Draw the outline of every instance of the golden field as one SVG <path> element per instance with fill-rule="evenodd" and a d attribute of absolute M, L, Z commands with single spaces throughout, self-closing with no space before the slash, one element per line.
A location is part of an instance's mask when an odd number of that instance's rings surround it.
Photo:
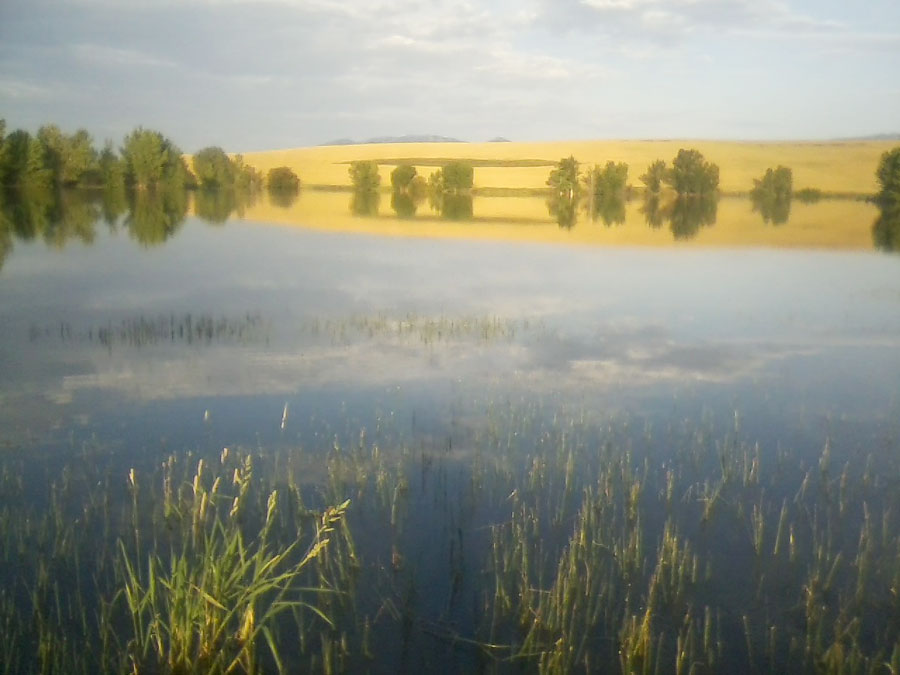
<path fill-rule="evenodd" d="M 667 222 L 657 229 L 649 227 L 641 210 L 642 199 L 633 199 L 627 205 L 625 223 L 607 227 L 601 221 L 593 222 L 582 212 L 573 229 L 561 229 L 549 214 L 544 197 L 497 197 L 475 196 L 473 204 L 474 218 L 463 221 L 451 221 L 441 218 L 423 202 L 412 219 L 398 219 L 390 205 L 390 195 L 382 194 L 377 215 L 370 217 L 355 216 L 351 213 L 349 193 L 305 190 L 290 207 L 274 205 L 264 194 L 255 204 L 243 209 L 243 220 L 333 232 L 350 232 L 382 236 L 478 239 L 608 246 L 701 247 L 756 247 L 840 249 L 863 250 L 872 248 L 871 226 L 877 216 L 877 208 L 869 203 L 853 200 L 826 200 L 809 205 L 793 200 L 789 222 L 778 226 L 764 223 L 760 214 L 753 211 L 750 198 L 724 197 L 718 201 L 716 224 L 699 228 L 693 238 L 676 240 Z"/>
<path fill-rule="evenodd" d="M 629 164 L 629 184 L 640 185 L 638 178 L 652 161 L 660 159 L 670 162 L 680 148 L 694 148 L 720 167 L 720 188 L 724 193 L 747 192 L 767 168 L 781 164 L 793 169 L 794 189 L 816 188 L 829 193 L 871 194 L 877 190 L 874 174 L 881 154 L 899 144 L 894 141 L 803 142 L 740 142 L 676 140 L 642 141 L 578 141 L 527 143 L 417 143 L 326 146 L 243 153 L 245 162 L 265 172 L 277 166 L 288 166 L 296 172 L 304 185 L 349 186 L 348 163 L 355 160 L 442 159 L 470 159 L 493 163 L 521 163 L 526 160 L 543 160 L 543 166 L 476 166 L 474 174 L 475 188 L 544 188 L 552 163 L 572 154 L 582 165 L 603 164 L 610 160 Z M 387 185 L 393 165 L 383 164 L 380 168 L 383 184 Z M 419 173 L 426 176 L 436 168 L 418 164 Z"/>

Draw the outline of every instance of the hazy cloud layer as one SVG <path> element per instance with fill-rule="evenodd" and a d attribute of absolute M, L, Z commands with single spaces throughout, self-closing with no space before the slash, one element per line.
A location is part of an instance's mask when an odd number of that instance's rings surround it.
<path fill-rule="evenodd" d="M 900 115 L 900 90 L 892 82 L 900 65 L 900 7 L 891 0 L 871 0 L 863 13 L 835 0 L 568 0 L 494 1 L 220 0 L 166 1 L 152 0 L 7 0 L 0 9 L 0 98 L 8 126 L 33 128 L 53 120 L 68 128 L 85 126 L 99 138 L 119 138 L 138 123 L 163 129 L 188 151 L 215 142 L 237 151 L 318 143 L 334 138 L 429 132 L 480 141 L 500 134 L 518 140 L 596 137 L 712 137 L 745 138 L 832 137 L 894 131 Z"/>

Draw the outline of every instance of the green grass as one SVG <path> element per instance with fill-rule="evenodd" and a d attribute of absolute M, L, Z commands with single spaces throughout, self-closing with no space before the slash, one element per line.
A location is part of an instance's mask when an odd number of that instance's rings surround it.
<path fill-rule="evenodd" d="M 302 448 L 174 454 L 159 465 L 149 458 L 132 472 L 111 452 L 86 445 L 61 469 L 55 460 L 10 450 L 0 462 L 1 621 L 7 646 L 0 655 L 0 672 L 362 672 L 407 667 L 417 671 L 700 673 L 727 672 L 890 673 L 900 662 L 900 500 L 896 446 L 873 447 L 864 461 L 825 440 L 816 461 L 786 449 L 760 447 L 739 428 L 705 418 L 652 425 L 638 419 L 602 416 L 558 401 L 474 396 L 452 405 L 444 426 L 413 432 L 403 411 L 384 407 L 369 430 L 359 430 L 348 417 L 301 421 L 310 434 Z M 415 341 L 452 327 L 413 317 L 403 326 L 375 319 L 345 325 L 356 333 L 408 331 Z M 507 331 L 504 324 L 458 322 L 464 335 Z"/>

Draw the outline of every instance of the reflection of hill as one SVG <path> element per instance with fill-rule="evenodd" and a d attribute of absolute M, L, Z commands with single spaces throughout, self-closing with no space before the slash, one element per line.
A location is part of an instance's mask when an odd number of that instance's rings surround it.
<path fill-rule="evenodd" d="M 355 218 L 348 208 L 348 193 L 305 190 L 291 208 L 280 208 L 263 199 L 247 211 L 246 218 L 255 222 L 267 222 L 315 230 L 355 232 L 378 236 L 404 236 L 544 242 L 579 243 L 590 245 L 667 246 L 684 245 L 685 239 L 676 241 L 668 225 L 665 198 L 656 210 L 637 199 L 625 202 L 625 223 L 614 227 L 576 226 L 569 230 L 560 228 L 548 213 L 546 196 L 509 197 L 480 195 L 474 198 L 472 219 L 458 222 L 444 219 L 427 208 L 420 208 L 414 217 L 403 220 L 387 209 L 372 218 Z M 721 197 L 716 208 L 714 228 L 696 224 L 688 228 L 689 218 L 682 216 L 679 226 L 693 232 L 689 245 L 738 247 L 743 246 L 797 247 L 865 250 L 872 248 L 871 225 L 878 211 L 871 203 L 849 200 L 823 200 L 815 204 L 793 203 L 790 227 L 774 228 L 763 223 L 748 197 Z M 648 218 L 656 222 L 662 217 L 659 228 L 648 227 Z"/>

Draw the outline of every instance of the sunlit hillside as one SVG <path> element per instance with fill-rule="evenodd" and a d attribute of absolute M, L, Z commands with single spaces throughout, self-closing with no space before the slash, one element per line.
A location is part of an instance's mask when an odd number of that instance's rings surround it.
<path fill-rule="evenodd" d="M 670 162 L 680 148 L 695 148 L 720 167 L 720 189 L 725 192 L 747 192 L 753 187 L 753 179 L 761 176 L 767 168 L 781 164 L 792 168 L 795 189 L 814 188 L 833 193 L 872 193 L 877 189 L 874 174 L 881 154 L 898 144 L 894 141 L 772 143 L 673 140 L 649 141 L 579 141 L 532 143 L 471 143 L 381 144 L 314 147 L 244 153 L 245 161 L 265 172 L 276 166 L 290 166 L 306 185 L 349 185 L 348 162 L 361 159 L 382 160 L 380 167 L 383 183 L 387 185 L 390 172 L 399 160 L 409 160 L 426 176 L 444 159 L 476 159 L 474 179 L 477 188 L 543 188 L 552 164 L 572 154 L 582 164 L 604 163 L 610 160 L 629 164 L 629 183 L 639 185 L 638 178 L 654 160 L 661 159 Z"/>

